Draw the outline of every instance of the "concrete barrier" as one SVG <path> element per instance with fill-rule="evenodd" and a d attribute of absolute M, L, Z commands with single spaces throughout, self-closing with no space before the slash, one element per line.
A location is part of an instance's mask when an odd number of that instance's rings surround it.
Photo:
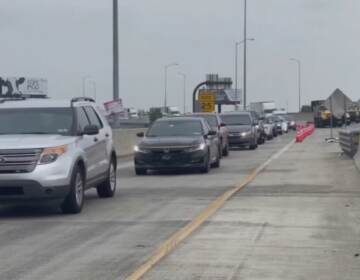
<path fill-rule="evenodd" d="M 132 154 L 134 145 L 135 145 L 139 142 L 140 138 L 138 138 L 136 134 L 139 132 L 145 132 L 147 128 L 140 128 L 138 129 L 114 129 L 113 132 L 113 139 L 117 155 L 118 156 L 122 157 L 123 156 L 128 156 Z"/>
<path fill-rule="evenodd" d="M 359 138 L 359 145 L 358 150 L 354 157 L 353 157 L 355 164 L 360 172 L 360 136 Z"/>

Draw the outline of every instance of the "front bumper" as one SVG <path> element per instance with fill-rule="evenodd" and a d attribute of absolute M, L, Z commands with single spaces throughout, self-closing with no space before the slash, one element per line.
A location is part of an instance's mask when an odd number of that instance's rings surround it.
<path fill-rule="evenodd" d="M 12 181 L 4 180 L 0 180 L 0 202 L 20 201 L 29 200 L 40 200 L 61 199 L 65 198 L 68 193 L 70 188 L 69 185 L 65 186 L 44 186 L 35 181 L 29 180 L 10 180 Z"/>
<path fill-rule="evenodd" d="M 64 198 L 68 192 L 71 180 L 71 175 L 74 162 L 72 153 L 67 153 L 54 162 L 49 164 L 37 165 L 33 171 L 31 172 L 0 173 L 0 201 L 27 200 L 35 200 Z"/>
<path fill-rule="evenodd" d="M 181 169 L 199 168 L 204 166 L 205 161 L 207 153 L 204 151 L 196 151 L 192 152 L 166 153 L 156 153 L 152 152 L 148 153 L 135 153 L 134 159 L 134 163 L 136 168 L 164 170 Z"/>
<path fill-rule="evenodd" d="M 253 136 L 251 135 L 247 136 L 235 135 L 229 135 L 228 137 L 229 145 L 231 146 L 252 145 L 256 142 Z"/>

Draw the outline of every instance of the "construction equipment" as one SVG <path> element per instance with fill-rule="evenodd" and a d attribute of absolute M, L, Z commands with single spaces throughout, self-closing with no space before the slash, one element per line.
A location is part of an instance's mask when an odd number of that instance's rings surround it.
<path fill-rule="evenodd" d="M 316 100 L 311 102 L 311 106 L 312 110 L 314 113 L 314 123 L 317 128 L 319 128 L 329 126 L 331 125 L 331 119 L 332 115 L 330 110 L 325 106 L 325 100 Z"/>

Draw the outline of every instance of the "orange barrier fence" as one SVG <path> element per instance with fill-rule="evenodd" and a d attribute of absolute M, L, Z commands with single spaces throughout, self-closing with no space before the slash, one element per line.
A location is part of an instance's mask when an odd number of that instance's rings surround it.
<path fill-rule="evenodd" d="M 296 138 L 296 142 L 299 143 L 303 142 L 306 138 L 314 133 L 315 129 L 315 128 L 314 124 L 309 124 L 305 125 L 298 125 L 297 128 Z"/>

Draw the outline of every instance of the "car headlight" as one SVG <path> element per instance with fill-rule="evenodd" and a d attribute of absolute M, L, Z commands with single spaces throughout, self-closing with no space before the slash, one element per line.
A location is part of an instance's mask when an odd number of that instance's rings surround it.
<path fill-rule="evenodd" d="M 246 131 L 248 132 L 243 132 L 242 131 L 241 136 L 244 137 L 251 135 L 251 131 Z"/>
<path fill-rule="evenodd" d="M 291 121 L 290 124 L 291 126 L 295 126 L 295 121 Z"/>
<path fill-rule="evenodd" d="M 201 151 L 205 150 L 206 146 L 206 144 L 204 143 L 202 143 L 198 145 L 190 148 L 185 151 L 189 152 Z"/>
<path fill-rule="evenodd" d="M 47 164 L 55 162 L 59 157 L 67 152 L 68 148 L 67 144 L 62 146 L 47 148 L 45 148 L 40 156 L 39 164 Z"/>
<path fill-rule="evenodd" d="M 135 145 L 134 148 L 134 152 L 141 153 L 148 153 L 151 151 L 142 148 L 137 145 Z"/>

